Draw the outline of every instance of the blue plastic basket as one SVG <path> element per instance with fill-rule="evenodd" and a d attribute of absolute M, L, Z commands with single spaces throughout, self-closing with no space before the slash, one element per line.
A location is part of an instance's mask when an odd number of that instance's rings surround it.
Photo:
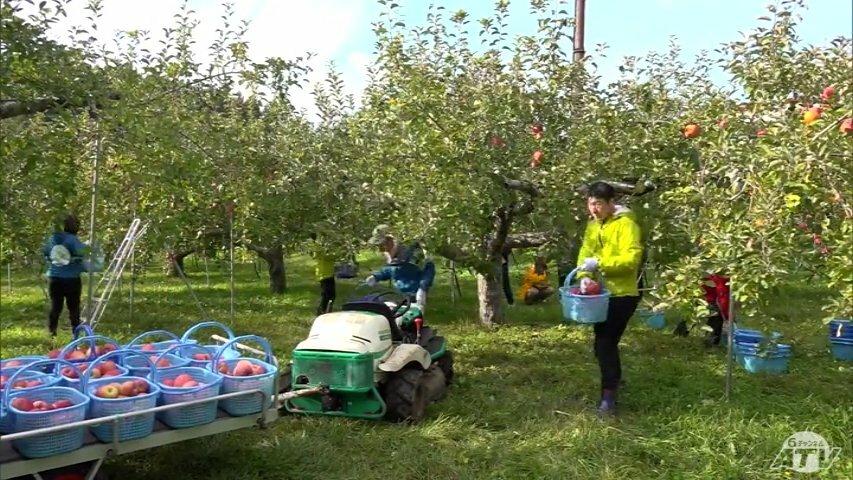
<path fill-rule="evenodd" d="M 150 409 L 156 407 L 161 393 L 159 388 L 155 383 L 143 377 L 130 375 L 124 376 L 99 378 L 95 380 L 90 380 L 91 369 L 88 369 L 81 380 L 87 382 L 86 392 L 91 400 L 91 418 L 98 418 Z M 146 437 L 152 433 L 155 425 L 155 413 L 151 413 L 123 418 L 119 421 L 118 429 L 119 441 L 128 441 Z M 96 395 L 97 390 L 103 386 L 113 383 L 123 386 L 126 382 L 145 383 L 147 389 L 147 393 L 129 397 L 106 398 Z M 126 359 L 132 356 L 149 363 L 148 371 L 153 370 L 155 376 L 157 369 L 145 353 L 126 349 L 122 349 L 107 354 L 94 362 L 93 366 L 102 361 L 113 356 Z M 93 435 L 102 442 L 108 443 L 114 440 L 113 423 L 98 424 L 91 428 Z"/>
<path fill-rule="evenodd" d="M 17 433 L 50 427 L 65 425 L 86 420 L 90 398 L 79 391 L 68 387 L 52 386 L 19 392 L 3 392 L 3 402 L 8 415 L 12 417 L 12 432 Z M 56 432 L 48 433 L 13 441 L 12 446 L 25 458 L 41 458 L 71 452 L 83 446 L 86 427 L 76 427 Z M 52 403 L 62 400 L 70 400 L 73 406 L 47 411 L 23 411 L 14 406 L 14 400 L 20 396 L 31 400 Z M 30 368 L 51 364 L 56 368 L 61 365 L 74 367 L 72 363 L 62 360 L 55 359 L 36 362 L 17 372 L 8 381 L 14 383 L 17 377 Z M 85 381 L 81 385 L 85 388 Z"/>
<path fill-rule="evenodd" d="M 22 356 L 8 359 L 0 360 L 0 370 L 12 372 L 35 362 L 48 359 L 46 356 Z M 12 366 L 7 365 L 10 363 L 17 363 Z"/>
<path fill-rule="evenodd" d="M 598 295 L 581 295 L 572 293 L 572 281 L 580 268 L 576 268 L 567 275 L 563 287 L 559 288 L 561 306 L 564 320 L 585 324 L 601 323 L 606 321 L 609 306 L 610 292 L 606 289 L 603 278 L 600 279 L 602 293 Z"/>
<path fill-rule="evenodd" d="M 170 405 L 215 397 L 220 394 L 223 379 L 221 375 L 200 367 L 187 366 L 170 369 L 164 372 L 159 370 L 155 379 L 162 391 L 160 405 Z M 172 428 L 188 428 L 206 424 L 213 422 L 216 418 L 218 410 L 218 403 L 215 399 L 211 401 L 164 411 L 157 414 L 160 421 Z M 174 379 L 181 374 L 190 376 L 194 380 L 203 384 L 196 387 L 176 387 L 167 385 L 162 382 L 167 379 Z M 176 345 L 165 351 L 160 355 L 166 355 L 178 349 L 178 353 L 188 350 L 207 351 L 204 345 Z"/>
<path fill-rule="evenodd" d="M 830 341 L 830 345 L 833 356 L 836 360 L 849 361 L 853 361 L 853 339 L 831 338 Z"/>
<path fill-rule="evenodd" d="M 777 344 L 775 348 L 771 347 L 759 354 L 759 350 L 763 348 L 756 345 L 742 344 L 737 344 L 736 356 L 739 364 L 749 373 L 759 373 L 782 374 L 787 372 L 791 353 L 791 345 Z"/>
<path fill-rule="evenodd" d="M 58 374 L 58 376 L 61 380 L 61 385 L 79 389 L 79 385 L 80 379 L 66 375 L 64 367 Z M 119 373 L 116 375 L 112 375 L 104 377 L 100 377 L 96 379 L 91 379 L 91 381 L 101 380 L 100 378 L 111 379 L 127 376 L 129 375 L 129 369 L 117 363 L 116 364 L 116 369 Z M 89 372 L 89 367 L 100 359 L 96 359 L 89 363 L 78 363 L 77 365 L 80 371 L 85 374 Z M 107 356 L 104 355 L 102 358 Z"/>
<path fill-rule="evenodd" d="M 190 366 L 202 368 L 208 368 L 211 362 L 212 358 L 221 347 L 219 344 L 202 344 L 205 350 L 201 352 L 209 355 L 211 360 L 198 360 L 192 357 L 201 351 L 196 350 L 181 349 L 178 354 L 190 360 Z M 198 344 L 191 338 L 193 334 L 202 329 L 211 327 L 221 329 L 227 336 L 228 340 L 232 340 L 235 336 L 233 332 L 228 326 L 218 322 L 212 321 L 208 321 L 199 323 L 189 328 L 182 336 L 180 340 L 185 344 L 193 343 Z M 241 355 L 236 348 L 230 348 L 224 352 L 222 358 L 225 360 L 237 358 Z M 189 351 L 189 356 L 183 355 Z"/>
<path fill-rule="evenodd" d="M 663 329 L 666 325 L 665 316 L 663 312 L 642 311 L 638 313 L 639 317 L 645 324 L 647 326 L 652 329 L 657 330 Z"/>
<path fill-rule="evenodd" d="M 237 392 L 253 390 L 260 390 L 264 393 L 264 397 L 260 398 L 256 395 L 247 395 L 235 398 L 222 400 L 219 403 L 221 408 L 231 416 L 243 416 L 261 412 L 270 404 L 273 393 L 275 380 L 278 374 L 278 368 L 274 363 L 274 359 L 270 345 L 266 339 L 253 335 L 245 335 L 233 339 L 221 347 L 214 358 L 210 368 L 218 371 L 220 363 L 225 363 L 229 372 L 240 360 L 246 360 L 255 365 L 260 365 L 265 369 L 265 373 L 249 376 L 235 376 L 222 373 L 223 381 L 221 390 L 223 394 Z M 222 354 L 237 343 L 248 341 L 254 341 L 262 346 L 265 353 L 265 361 L 254 358 L 244 357 L 227 360 L 221 360 Z"/>
<path fill-rule="evenodd" d="M 25 370 L 18 378 L 16 382 L 24 380 L 30 381 L 35 380 L 42 382 L 38 385 L 27 387 L 10 388 L 10 392 L 24 392 L 45 387 L 55 386 L 60 383 L 60 379 L 54 375 L 45 373 L 40 371 Z M 11 415 L 5 415 L 6 412 L 4 407 L 3 413 L 0 417 L 0 434 L 12 433 L 13 427 L 11 420 Z M 0 375 L 9 379 L 23 367 L 11 367 L 4 369 L 0 369 Z M 2 383 L 2 389 L 6 389 L 8 381 Z M 3 401 L 0 401 L 1 406 Z"/>
<path fill-rule="evenodd" d="M 151 361 L 157 360 L 159 362 L 165 360 L 169 362 L 168 366 L 160 365 L 157 366 L 158 371 L 167 371 L 176 368 L 189 366 L 190 360 L 171 353 L 161 356 L 161 354 L 169 349 L 165 349 L 152 355 L 150 351 L 134 351 L 148 356 Z M 143 361 L 141 357 L 137 355 L 127 356 L 124 360 L 124 366 L 129 369 L 129 374 L 133 376 L 144 377 L 149 376 L 150 370 L 150 362 Z"/>
<path fill-rule="evenodd" d="M 99 342 L 110 346 L 112 351 L 120 349 L 121 345 L 113 339 L 99 335 L 92 335 L 77 338 L 65 346 L 59 353 L 58 358 L 74 364 L 89 363 L 100 356 L 96 351 Z M 85 357 L 74 359 L 67 358 L 72 352 L 78 349 L 78 346 L 88 342 L 89 346 L 88 352 Z"/>
<path fill-rule="evenodd" d="M 182 342 L 180 338 L 174 333 L 164 330 L 155 330 L 143 333 L 132 340 L 124 347 L 128 349 L 143 351 L 154 355 L 158 355 L 172 346 L 183 343 L 197 343 L 194 339 L 187 342 Z M 140 344 L 140 341 L 149 337 L 167 337 L 168 340 L 157 341 Z"/>

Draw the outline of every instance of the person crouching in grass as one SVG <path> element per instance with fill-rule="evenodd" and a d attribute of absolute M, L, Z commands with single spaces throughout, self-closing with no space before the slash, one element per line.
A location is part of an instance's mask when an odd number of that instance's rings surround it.
<path fill-rule="evenodd" d="M 518 299 L 528 305 L 542 302 L 555 293 L 554 287 L 550 286 L 547 262 L 543 256 L 537 256 L 534 261 L 534 264 L 529 267 L 526 272 L 521 286 L 518 292 Z"/>

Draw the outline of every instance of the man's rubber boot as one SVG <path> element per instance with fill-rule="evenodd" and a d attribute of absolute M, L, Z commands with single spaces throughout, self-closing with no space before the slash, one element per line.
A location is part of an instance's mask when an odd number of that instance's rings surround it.
<path fill-rule="evenodd" d="M 616 389 L 603 389 L 602 392 L 601 400 L 598 406 L 598 414 L 602 416 L 614 416 L 616 412 L 617 393 Z"/>

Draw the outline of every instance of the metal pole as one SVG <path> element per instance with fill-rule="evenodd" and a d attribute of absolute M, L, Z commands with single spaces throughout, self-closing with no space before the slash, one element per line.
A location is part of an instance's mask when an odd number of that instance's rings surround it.
<path fill-rule="evenodd" d="M 133 320 L 134 309 L 135 291 L 135 280 L 136 276 L 135 261 L 135 243 L 131 252 L 131 263 L 129 297 L 129 320 L 132 324 Z M 134 198 L 133 219 L 137 218 L 136 213 L 136 193 L 134 189 Z"/>
<path fill-rule="evenodd" d="M 96 136 L 95 153 L 92 177 L 92 187 L 90 217 L 90 248 L 89 261 L 91 266 L 94 261 L 94 247 L 96 240 L 96 210 L 98 191 L 98 173 L 102 154 L 101 149 L 101 140 L 100 125 L 97 112 L 93 103 L 90 106 L 90 115 L 95 117 L 95 128 Z M 95 283 L 94 280 L 94 272 L 91 268 L 88 274 L 87 315 L 90 315 L 93 310 L 93 300 Z"/>
<path fill-rule="evenodd" d="M 732 280 L 730 276 L 729 281 L 729 304 L 728 323 L 727 348 L 726 382 L 725 387 L 725 397 L 726 401 L 730 401 L 732 382 L 733 358 L 734 332 L 735 328 L 734 309 L 734 298 L 732 286 Z"/>
<path fill-rule="evenodd" d="M 232 203 L 229 210 L 229 225 L 230 247 L 230 320 L 233 325 L 234 320 L 235 306 L 234 274 L 234 243 L 233 226 L 234 204 Z"/>
<path fill-rule="evenodd" d="M 455 262 L 451 260 L 450 263 L 450 270 L 451 276 L 450 280 L 451 296 L 452 303 L 455 304 L 456 302 L 456 287 L 454 279 L 455 279 Z"/>
<path fill-rule="evenodd" d="M 205 254 L 203 258 L 204 270 L 205 268 L 206 287 L 210 287 L 209 269 L 208 264 L 208 260 L 206 254 Z"/>
<path fill-rule="evenodd" d="M 585 0 L 575 0 L 575 26 L 573 60 L 577 62 L 582 60 L 585 54 L 584 46 L 585 12 Z"/>

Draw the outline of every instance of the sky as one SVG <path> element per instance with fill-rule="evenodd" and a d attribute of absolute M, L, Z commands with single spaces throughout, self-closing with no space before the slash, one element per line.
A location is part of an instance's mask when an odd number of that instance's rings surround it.
<path fill-rule="evenodd" d="M 740 39 L 742 34 L 760 25 L 757 17 L 767 14 L 768 0 L 586 0 L 585 48 L 588 54 L 594 53 L 596 45 L 607 44 L 606 58 L 595 58 L 599 73 L 605 81 L 616 80 L 618 67 L 625 56 L 641 56 L 652 51 L 667 51 L 671 36 L 675 37 L 681 46 L 683 58 L 688 61 L 702 50 L 712 50 L 722 43 Z M 381 5 L 375 0 L 232 0 L 237 18 L 250 21 L 247 38 L 254 61 L 273 56 L 291 58 L 313 51 L 311 82 L 322 80 L 330 61 L 342 74 L 347 90 L 357 96 L 366 83 L 365 70 L 372 58 L 375 40 L 371 24 L 378 19 Z M 164 28 L 173 24 L 173 16 L 180 8 L 182 0 L 103 0 L 102 17 L 99 22 L 100 35 L 110 36 L 118 30 L 150 30 L 154 36 Z M 798 32 L 805 44 L 824 45 L 833 38 L 853 35 L 853 2 L 849 0 L 803 0 L 806 5 Z M 473 21 L 493 14 L 495 2 L 491 0 L 396 0 L 401 6 L 399 11 L 409 26 L 425 24 L 428 4 L 444 6 L 450 12 L 465 10 L 472 20 L 471 30 L 478 28 Z M 223 9 L 221 0 L 187 0 L 201 22 L 197 30 L 197 49 L 202 53 L 215 37 Z M 535 33 L 537 26 L 529 10 L 529 0 L 510 0 L 509 31 L 510 36 Z M 51 36 L 62 41 L 71 23 L 87 24 L 86 0 L 68 0 L 68 19 L 54 26 Z M 293 103 L 312 112 L 309 88 L 295 95 Z M 564 8 L 572 12 L 574 0 L 563 0 Z M 553 5 L 560 0 L 547 0 Z"/>

